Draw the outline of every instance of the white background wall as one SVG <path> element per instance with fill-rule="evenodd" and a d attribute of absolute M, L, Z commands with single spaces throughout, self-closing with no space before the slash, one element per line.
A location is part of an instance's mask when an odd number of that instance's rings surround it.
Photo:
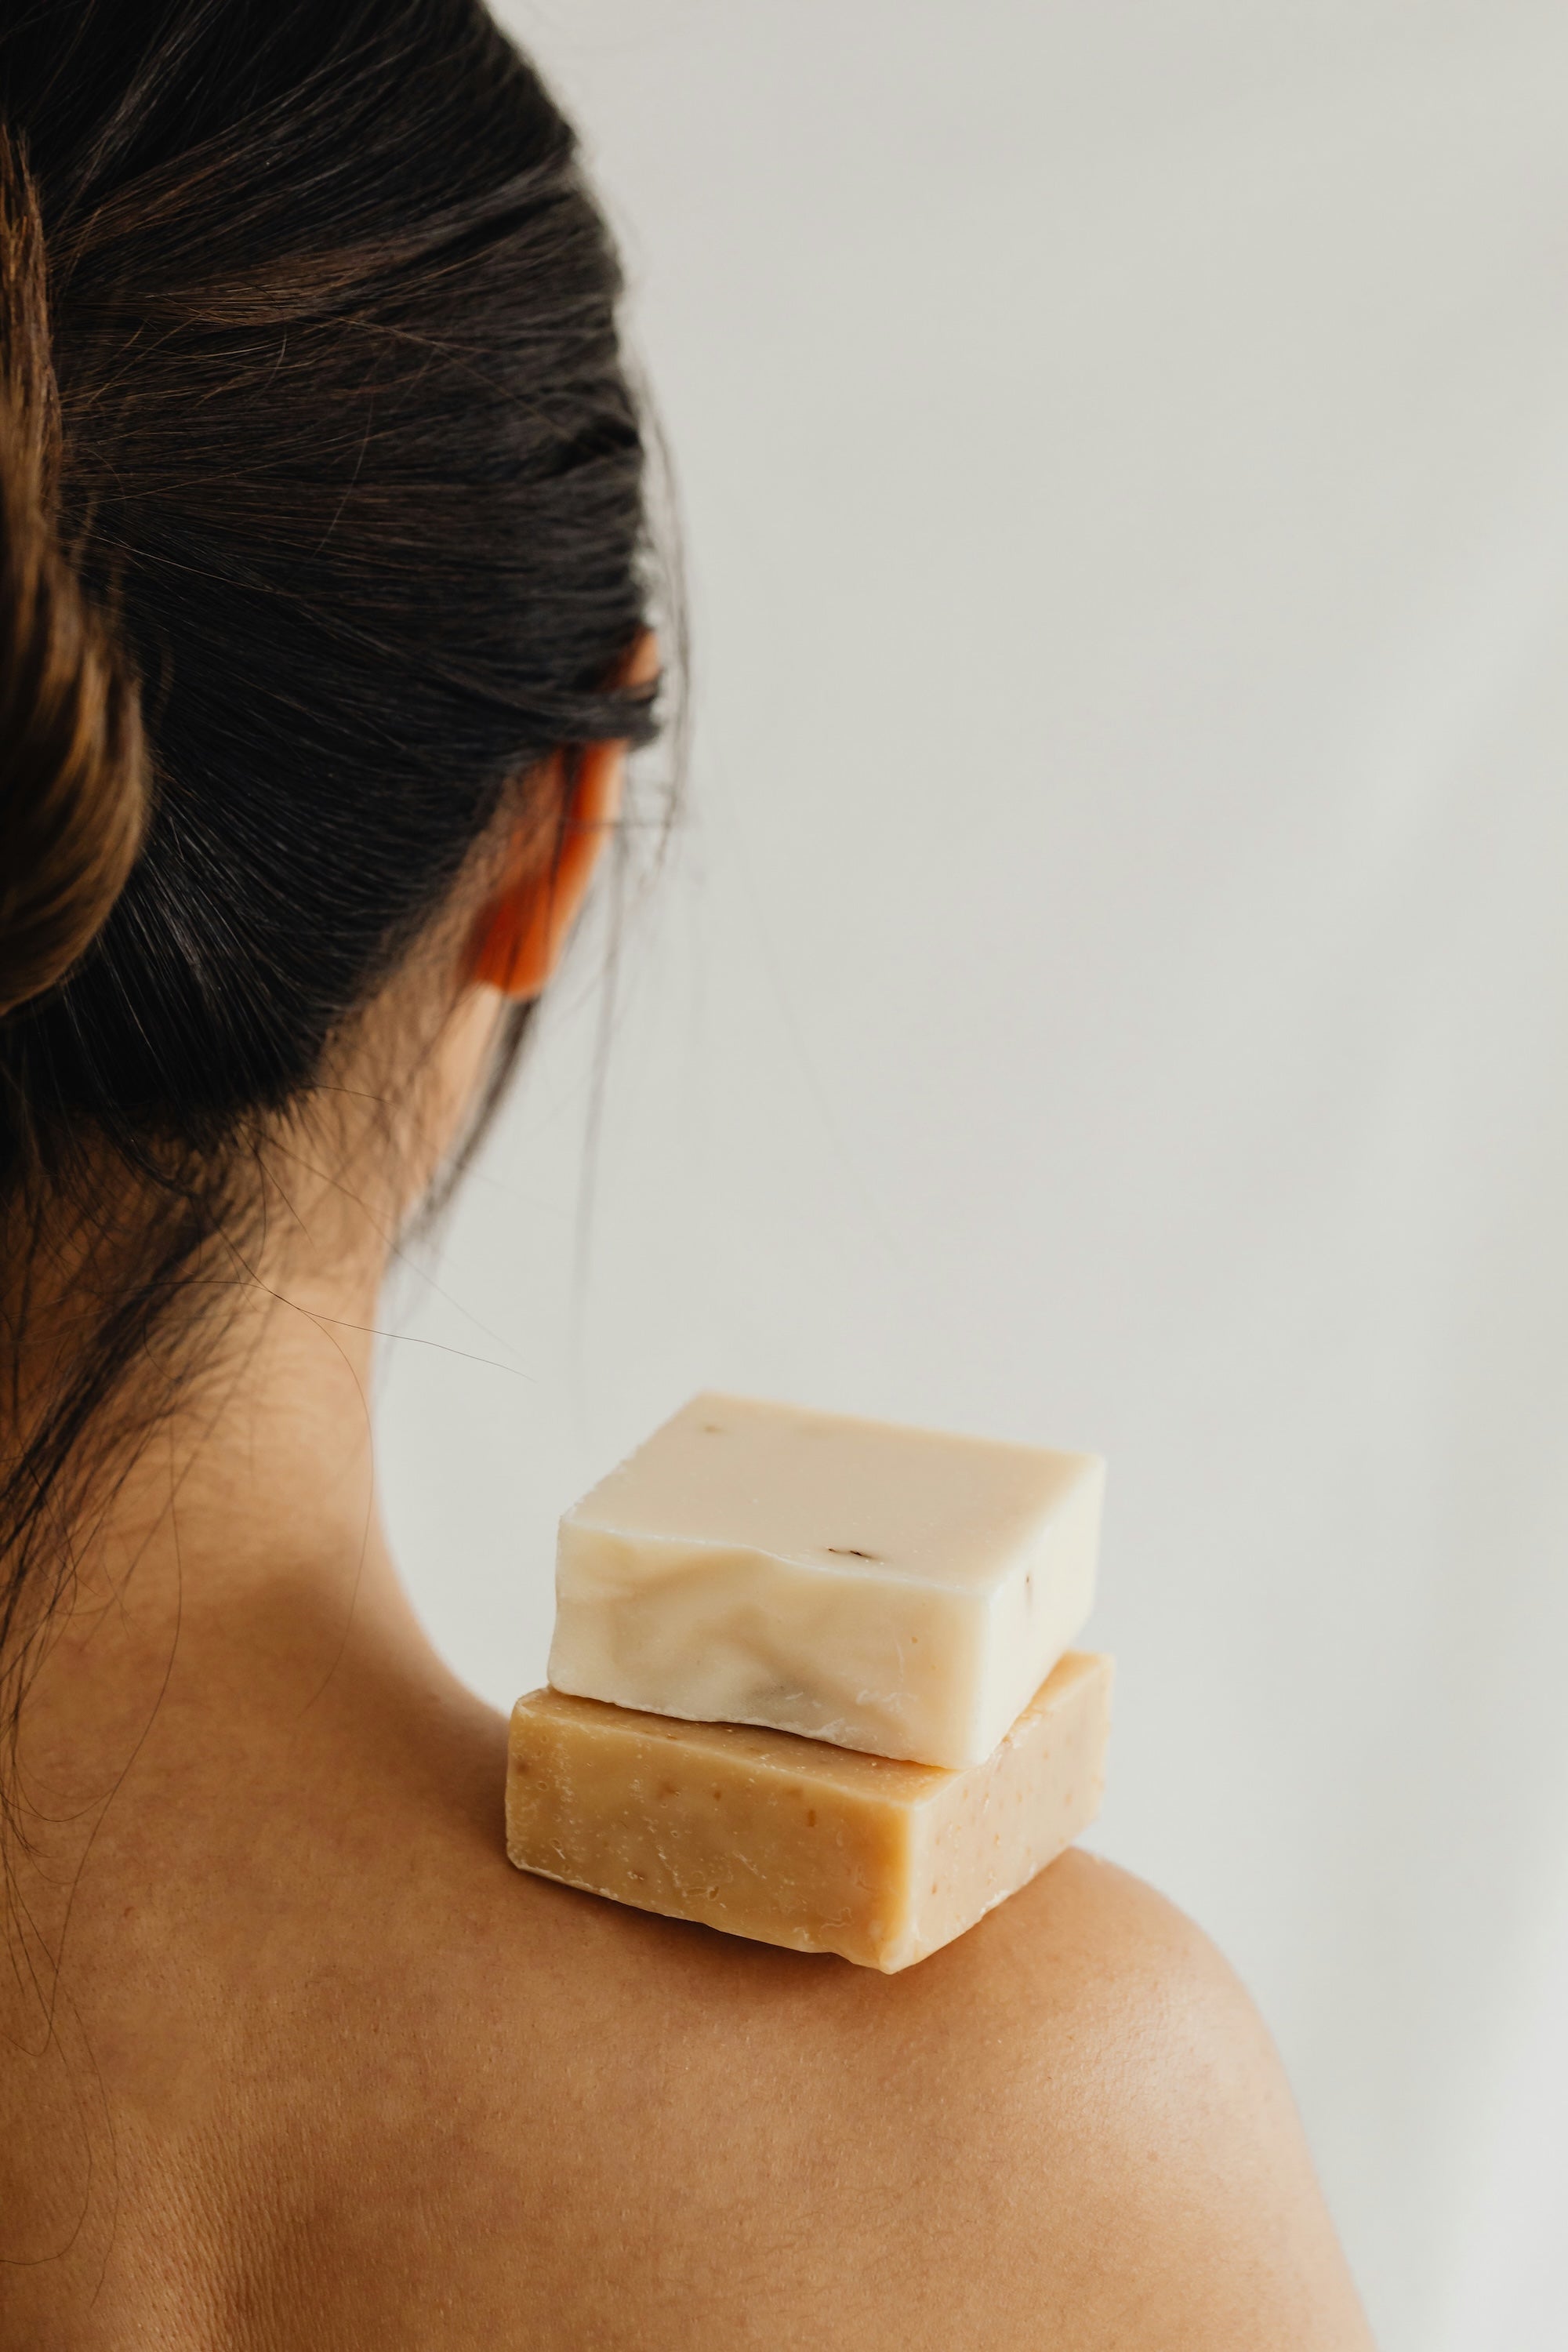
<path fill-rule="evenodd" d="M 1561 2352 L 1568 2305 L 1568 15 L 1552 0 L 542 0 L 510 15 L 580 118 L 630 259 L 636 327 L 676 448 L 694 584 L 698 726 L 689 809 L 664 879 L 626 935 L 579 1283 L 603 934 L 584 938 L 531 1072 L 449 1228 L 441 1257 L 399 1285 L 382 1400 L 393 1529 L 421 1609 L 447 1655 L 500 1704 L 542 1675 L 556 1513 L 690 1390 L 706 1382 L 1110 1454 L 1113 1478 L 1096 1638 L 1121 1661 L 1113 1785 L 1099 1843 L 1195 1912 L 1237 1961 L 1280 2039 L 1385 2352 Z"/>

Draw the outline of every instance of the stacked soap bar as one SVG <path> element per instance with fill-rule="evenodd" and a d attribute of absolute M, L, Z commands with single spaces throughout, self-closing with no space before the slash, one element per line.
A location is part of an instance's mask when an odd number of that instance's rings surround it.
<path fill-rule="evenodd" d="M 649 1909 L 890 1970 L 926 1956 L 1030 1878 L 1094 1817 L 1109 1717 L 1110 1660 L 1066 1653 L 1091 1603 L 1104 1466 L 1095 1458 L 953 1437 L 708 1393 L 698 1397 L 566 1515 L 561 1528 L 550 1690 L 521 1699 L 513 1715 L 508 1793 L 508 1852 L 518 1865 Z"/>
<path fill-rule="evenodd" d="M 520 1701 L 514 1713 L 508 1802 L 509 1853 L 520 1865 L 628 1904 L 804 1951 L 827 1951 L 891 1973 L 948 1943 L 1057 1856 L 1097 1811 L 1108 1717 L 1110 1660 L 1069 1652 L 988 1759 L 961 1771 L 887 1759 L 767 1729 L 686 1722 L 542 1690 Z"/>

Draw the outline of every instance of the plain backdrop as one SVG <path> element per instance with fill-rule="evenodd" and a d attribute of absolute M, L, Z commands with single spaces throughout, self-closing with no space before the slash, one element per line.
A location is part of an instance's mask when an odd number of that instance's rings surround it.
<path fill-rule="evenodd" d="M 1235 1960 L 1278 2035 L 1384 2352 L 1562 2352 L 1568 2304 L 1568 14 L 1553 0 L 544 0 L 508 13 L 577 118 L 628 260 L 631 326 L 672 444 L 691 581 L 695 731 L 685 807 L 658 881 L 586 927 L 514 1099 L 437 1248 L 416 1252 L 388 1303 L 380 1406 L 393 1535 L 426 1622 L 458 1669 L 501 1706 L 542 1675 L 557 1513 L 690 1391 L 706 1384 L 1108 1454 L 1110 1502 L 1093 1638 L 1121 1661 L 1111 1791 L 1096 1843 L 1193 1911 Z M 635 839 L 647 846 L 662 804 L 656 759 Z"/>

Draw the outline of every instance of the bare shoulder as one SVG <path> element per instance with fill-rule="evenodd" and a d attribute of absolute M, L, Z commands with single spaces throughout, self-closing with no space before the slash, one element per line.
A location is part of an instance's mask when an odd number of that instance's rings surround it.
<path fill-rule="evenodd" d="M 1279 2061 L 1249 2000 L 1208 1940 L 1152 1890 L 1109 1865 L 1074 1853 L 959 1944 L 895 1979 L 771 1954 L 736 1971 L 731 1948 L 705 1948 L 698 1964 L 721 2023 L 703 2113 L 694 2104 L 682 2115 L 683 2193 L 710 2203 L 714 2244 L 735 2249 L 731 2305 L 706 2343 L 745 2342 L 746 2298 L 767 2291 L 795 2315 L 790 2343 L 1066 2351 L 1228 2352 L 1229 2347 L 1345 2352 L 1369 2343 L 1319 2193 Z M 721 2306 L 726 2279 L 708 2275 L 707 2294 Z M 724 2078 L 746 2093 L 725 2101 Z"/>
<path fill-rule="evenodd" d="M 473 2336 L 528 2314 L 518 2343 L 703 2352 L 752 2346 L 798 2352 L 1359 2352 L 1370 2343 L 1321 2202 L 1279 2062 L 1249 2001 L 1208 1940 L 1160 1895 L 1112 1866 L 1074 1853 L 949 1950 L 892 1979 L 647 1917 L 513 1875 L 494 1895 L 510 1924 L 489 1950 L 461 2041 L 467 2053 L 448 2110 L 470 2162 L 449 2221 L 471 2243 L 471 2199 L 513 2225 L 484 2239 L 488 2282 L 474 2276 Z"/>
<path fill-rule="evenodd" d="M 504 1858 L 500 1818 L 504 1726 L 445 1699 L 413 1702 L 370 1683 L 342 1717 L 290 1715 L 287 1740 L 214 1717 L 193 1746 L 174 1717 L 124 1853 L 104 1841 L 75 1929 L 93 2060 L 117 2118 L 112 2255 L 86 2284 L 107 2332 L 59 2326 L 64 2284 L 46 2281 L 53 2343 L 93 2346 L 163 2330 L 158 2341 L 275 2345 L 587 2352 L 1365 2352 L 1367 2343 L 1276 2059 L 1247 1998 L 1206 1939 L 1160 1896 L 1113 1867 L 1071 1853 L 956 1944 L 893 1979 L 639 1914 L 516 1873 Z M 202 2294 L 189 2326 L 163 2314 L 174 2242 Z"/>
<path fill-rule="evenodd" d="M 928 2171 L 931 2210 L 944 2198 L 954 2228 L 942 2284 L 952 2302 L 948 2342 L 1127 2352 L 1363 2352 L 1371 2343 L 1320 2194 L 1289 2091 L 1269 2037 L 1233 1971 L 1194 1924 L 1146 1885 L 1109 1864 L 1074 1851 L 964 1940 L 896 1984 L 909 2005 L 895 2029 L 930 2047 L 932 2068 L 910 2128 L 949 2139 L 949 2161 Z M 906 2219 L 913 2261 L 921 2217 Z"/>

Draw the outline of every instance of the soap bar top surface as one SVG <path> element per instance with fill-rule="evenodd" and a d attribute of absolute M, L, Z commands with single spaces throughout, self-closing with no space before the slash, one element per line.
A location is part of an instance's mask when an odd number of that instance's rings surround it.
<path fill-rule="evenodd" d="M 847 1559 L 861 1574 L 973 1590 L 988 1587 L 1030 1540 L 1041 1518 L 1068 1494 L 1082 1473 L 1083 1456 L 711 1393 L 698 1395 L 565 1515 L 574 1529 L 719 1546 L 747 1546 L 815 1570 Z"/>
<path fill-rule="evenodd" d="M 987 1755 L 1080 1628 L 1090 1606 L 1104 1469 L 1096 1457 L 929 1432 L 709 1392 L 696 1397 L 565 1515 L 561 1528 L 551 1684 L 567 1693 L 680 1717 L 757 1724 L 884 1755 L 957 1769 Z"/>

